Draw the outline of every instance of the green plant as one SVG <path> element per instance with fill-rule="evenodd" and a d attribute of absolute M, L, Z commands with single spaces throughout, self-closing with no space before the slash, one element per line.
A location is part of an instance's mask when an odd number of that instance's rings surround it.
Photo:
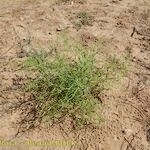
<path fill-rule="evenodd" d="M 108 77 L 113 79 L 114 81 L 114 79 L 119 80 L 121 80 L 119 79 L 127 75 L 127 72 L 128 62 L 129 64 L 128 60 L 128 56 L 125 56 L 124 59 L 121 60 L 119 59 L 115 56 L 111 57 L 108 57 L 107 62 L 107 70 L 110 77 Z"/>
<path fill-rule="evenodd" d="M 25 91 L 29 93 L 34 96 L 36 102 L 36 106 L 34 106 L 36 113 L 36 117 L 53 123 L 61 121 L 65 118 L 71 118 L 72 123 L 75 128 L 82 127 L 89 124 L 96 125 L 101 122 L 101 100 L 99 97 L 101 93 L 105 88 L 110 89 L 114 82 L 119 80 L 127 74 L 127 71 L 129 55 L 127 53 L 123 60 L 121 57 L 117 58 L 116 56 L 112 57 L 104 56 L 101 63 L 96 59 L 95 55 L 103 55 L 97 53 L 99 45 L 96 43 L 88 47 L 84 47 L 83 45 L 78 42 L 75 42 L 67 38 L 66 33 L 64 33 L 59 36 L 56 47 L 58 48 L 59 42 L 62 44 L 59 47 L 59 57 L 57 52 L 53 55 L 51 52 L 51 56 L 47 53 L 43 51 L 34 53 L 34 51 L 27 60 L 25 66 L 36 74 L 36 76 L 34 79 L 30 79 L 25 85 Z M 91 54 L 91 51 L 95 51 L 95 54 Z M 60 57 L 63 55 L 65 57 Z"/>
<path fill-rule="evenodd" d="M 60 121 L 62 118 L 69 117 L 71 118 L 74 127 L 81 127 L 85 125 L 91 124 L 95 124 L 101 121 L 101 114 L 97 114 L 98 117 L 95 117 L 96 113 L 100 106 L 100 102 L 98 98 L 98 94 L 103 90 L 103 86 L 106 79 L 106 74 L 101 70 L 97 69 L 94 65 L 94 55 L 90 55 L 83 53 L 75 62 L 71 63 L 62 57 L 54 57 L 51 61 L 46 53 L 40 53 L 42 54 L 37 54 L 27 59 L 26 66 L 37 72 L 37 77 L 31 81 L 31 79 L 25 86 L 26 92 L 30 92 L 34 95 L 37 102 L 37 106 L 39 116 L 43 119 L 56 121 Z"/>
<path fill-rule="evenodd" d="M 76 16 L 77 19 L 74 23 L 76 28 L 79 29 L 83 26 L 86 25 L 92 25 L 93 19 L 92 15 L 91 17 L 87 12 L 79 12 Z"/>

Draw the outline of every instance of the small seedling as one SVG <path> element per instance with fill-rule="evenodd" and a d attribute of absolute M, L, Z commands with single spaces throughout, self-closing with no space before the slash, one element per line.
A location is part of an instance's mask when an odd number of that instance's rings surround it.
<path fill-rule="evenodd" d="M 91 16 L 86 12 L 79 12 L 76 16 L 76 21 L 74 23 L 76 28 L 79 30 L 81 27 L 86 25 L 91 26 L 93 21 L 93 17 Z"/>

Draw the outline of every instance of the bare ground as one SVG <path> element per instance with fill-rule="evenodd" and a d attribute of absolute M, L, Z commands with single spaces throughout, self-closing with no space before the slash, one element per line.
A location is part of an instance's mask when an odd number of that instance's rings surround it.
<path fill-rule="evenodd" d="M 23 150 L 32 148 L 23 143 L 26 139 L 43 140 L 51 140 L 70 139 L 77 141 L 78 145 L 67 149 L 84 150 L 150 150 L 150 134 L 148 131 L 150 128 L 150 4 L 149 0 L 88 0 L 82 3 L 81 1 L 69 2 L 67 4 L 51 2 L 47 0 L 38 0 L 40 1 L 29 0 L 25 1 L 1 1 L 0 5 L 0 83 L 1 87 L 0 92 L 0 139 L 20 141 L 19 142 L 16 147 L 0 147 L 0 150 L 11 149 Z M 19 126 L 17 123 L 23 115 L 22 113 L 29 110 L 20 110 L 24 108 L 21 104 L 19 109 L 15 108 L 12 112 L 6 111 L 13 107 L 16 103 L 20 102 L 25 98 L 24 94 L 19 91 L 19 86 L 27 77 L 25 72 L 19 69 L 27 54 L 27 51 L 33 48 L 48 48 L 52 41 L 58 33 L 66 28 L 68 29 L 70 36 L 74 38 L 81 37 L 85 43 L 91 42 L 95 37 L 106 40 L 103 49 L 107 55 L 120 55 L 126 51 L 130 51 L 131 63 L 129 69 L 128 76 L 124 79 L 120 85 L 116 85 L 116 88 L 102 95 L 102 100 L 105 106 L 103 113 L 103 117 L 105 120 L 100 129 L 96 129 L 90 128 L 78 131 L 70 131 L 69 127 L 64 127 L 58 124 L 51 127 L 45 127 L 45 125 L 41 125 L 34 129 L 15 136 L 18 132 Z M 87 11 L 94 19 L 91 26 L 83 26 L 80 30 L 76 30 L 72 22 L 71 18 L 76 13 L 82 11 Z M 64 149 L 62 148 L 53 148 L 48 149 Z M 45 148 L 33 148 L 42 150 Z M 30 110 L 30 104 L 28 104 L 29 108 Z"/>

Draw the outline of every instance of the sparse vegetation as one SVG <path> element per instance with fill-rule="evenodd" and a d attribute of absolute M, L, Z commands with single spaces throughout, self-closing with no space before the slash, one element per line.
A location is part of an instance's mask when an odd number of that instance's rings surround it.
<path fill-rule="evenodd" d="M 69 2 L 70 3 L 78 3 L 82 4 L 86 3 L 86 0 L 57 0 L 57 3 L 62 2 L 60 3 L 65 3 L 65 4 Z"/>
<path fill-rule="evenodd" d="M 60 2 L 65 3 L 71 2 L 71 0 L 60 0 Z M 58 0 L 58 2 L 59 2 L 59 1 Z"/>
<path fill-rule="evenodd" d="M 81 12 L 77 13 L 76 17 L 76 21 L 74 21 L 74 24 L 77 30 L 79 30 L 82 26 L 87 25 L 89 26 L 92 25 L 93 19 L 93 17 L 89 14 L 88 13 L 83 11 L 84 12 Z"/>
<path fill-rule="evenodd" d="M 108 57 L 107 62 L 107 70 L 109 74 L 109 78 L 111 79 L 112 78 L 114 80 L 119 80 L 123 77 L 127 75 L 127 72 L 128 68 L 127 70 L 129 63 L 129 59 L 128 61 L 129 57 L 127 53 L 124 58 L 121 59 L 123 60 L 121 60 L 115 56 L 111 57 Z"/>

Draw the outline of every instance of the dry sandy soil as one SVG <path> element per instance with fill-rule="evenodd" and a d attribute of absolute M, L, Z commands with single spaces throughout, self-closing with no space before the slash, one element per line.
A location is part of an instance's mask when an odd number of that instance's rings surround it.
<path fill-rule="evenodd" d="M 8 147 L 0 146 L 0 150 L 13 150 L 40 149 L 42 150 L 47 149 L 52 150 L 56 149 L 61 150 L 65 149 L 80 150 L 150 150 L 150 128 L 150 0 L 144 0 L 75 0 L 64 3 L 60 1 L 57 2 L 49 0 L 14 0 L 10 1 L 6 0 L 1 0 L 0 3 L 0 88 L 0 140 L 13 140 L 18 142 L 15 147 L 12 146 Z M 102 100 L 104 105 L 103 116 L 105 120 L 100 129 L 89 128 L 78 131 L 69 131 L 69 124 L 67 128 L 57 124 L 52 127 L 41 125 L 34 129 L 20 134 L 19 126 L 18 122 L 23 115 L 24 111 L 13 107 L 17 103 L 25 98 L 22 92 L 19 91 L 19 86 L 26 77 L 26 73 L 19 69 L 26 56 L 26 52 L 32 48 L 48 48 L 52 41 L 59 33 L 66 29 L 67 29 L 71 37 L 76 38 L 80 37 L 86 45 L 96 38 L 100 39 L 104 39 L 103 50 L 108 55 L 118 55 L 118 56 L 127 51 L 129 52 L 131 61 L 128 70 L 128 76 L 124 78 L 120 85 L 117 85 L 111 90 L 102 95 Z M 77 142 L 77 145 L 68 148 L 52 147 L 47 148 L 33 147 L 28 147 L 24 140 L 28 139 L 37 140 L 54 140 L 69 139 Z M 72 16 L 81 11 L 87 12 L 94 18 L 91 24 L 83 26 L 78 30 L 75 28 L 72 20 Z M 12 107 L 13 111 L 8 111 Z M 15 135 L 19 130 L 19 134 Z"/>

